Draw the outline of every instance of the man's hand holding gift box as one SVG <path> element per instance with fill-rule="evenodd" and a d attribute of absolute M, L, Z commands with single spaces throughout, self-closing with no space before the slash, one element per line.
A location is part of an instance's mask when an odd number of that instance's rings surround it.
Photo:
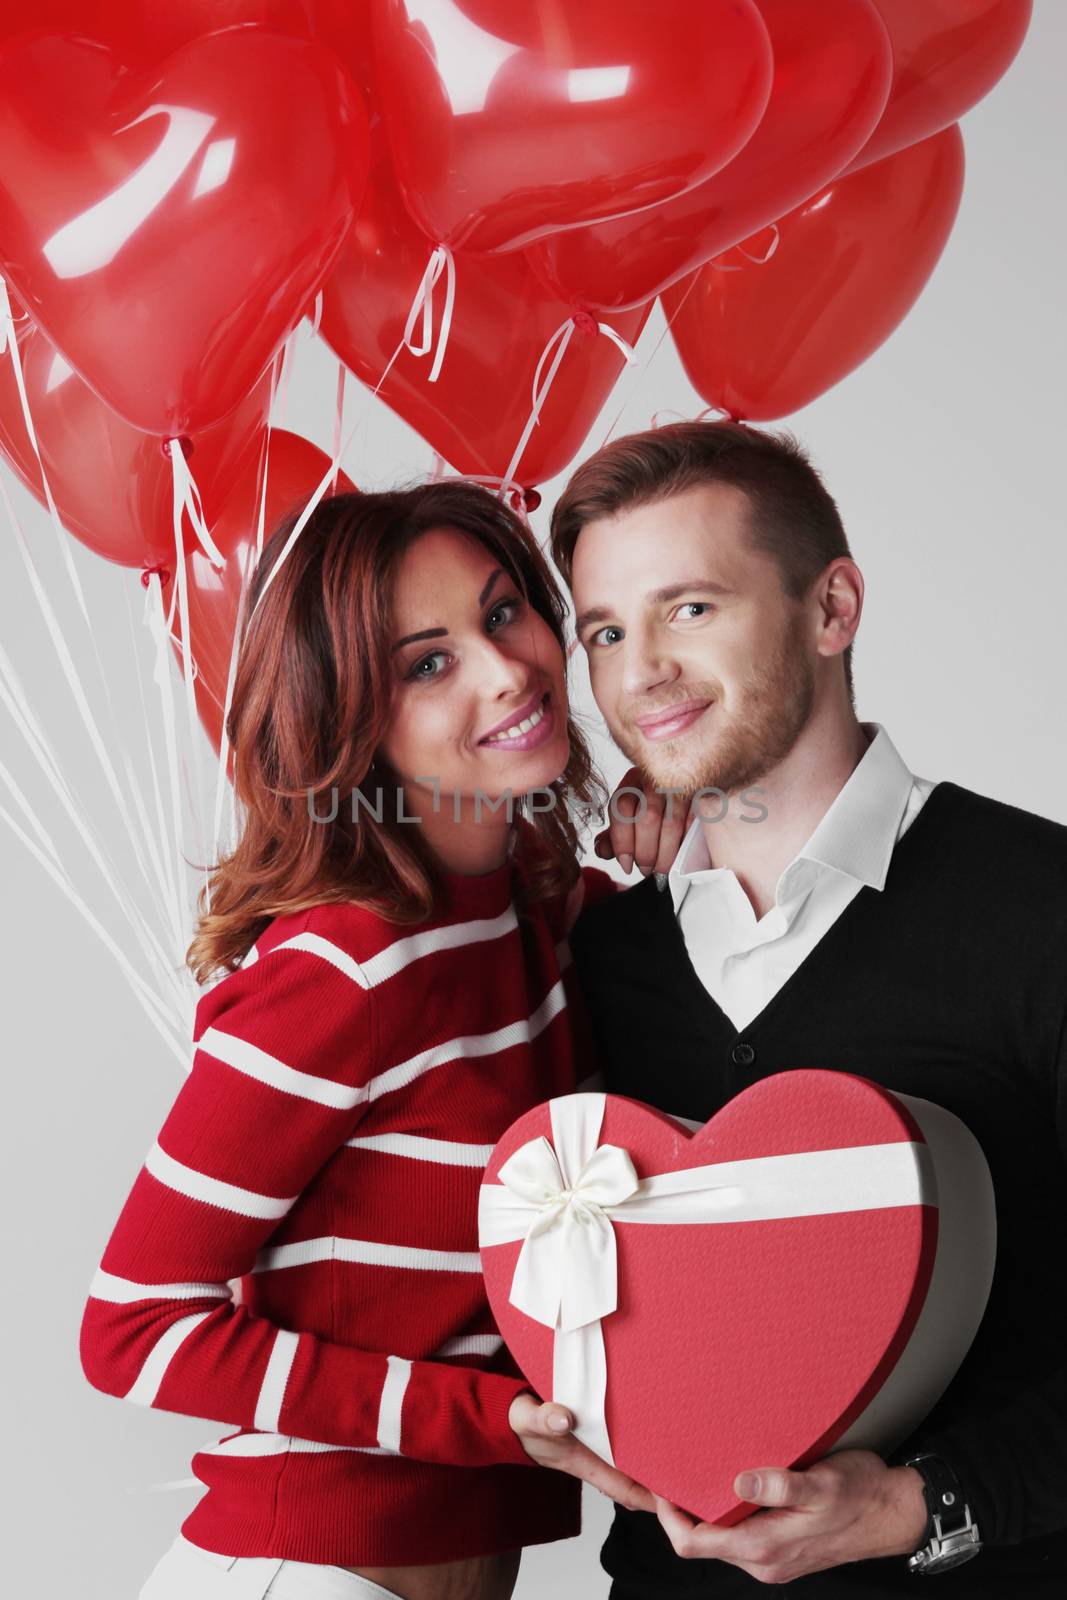
<path fill-rule="evenodd" d="M 694 1134 L 673 1119 L 622 1097 L 577 1094 L 534 1109 L 507 1131 L 487 1167 L 479 1204 L 483 1263 L 491 1304 L 508 1345 L 545 1404 L 520 1396 L 513 1421 L 533 1458 L 584 1478 L 630 1508 L 656 1511 L 679 1555 L 719 1557 L 777 1583 L 839 1563 L 915 1550 L 928 1520 L 921 1478 L 911 1467 L 888 1467 L 880 1454 L 909 1434 L 932 1407 L 965 1356 L 986 1306 L 995 1252 L 995 1210 L 986 1159 L 964 1124 L 941 1108 L 838 1071 L 796 1070 L 755 1083 Z"/>

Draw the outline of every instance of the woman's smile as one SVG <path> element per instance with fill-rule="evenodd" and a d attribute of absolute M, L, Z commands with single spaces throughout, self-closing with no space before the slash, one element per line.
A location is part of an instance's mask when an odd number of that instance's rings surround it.
<path fill-rule="evenodd" d="M 502 724 L 478 741 L 480 745 L 509 750 L 527 750 L 538 747 L 551 737 L 555 729 L 555 720 L 550 691 L 545 691 Z"/>

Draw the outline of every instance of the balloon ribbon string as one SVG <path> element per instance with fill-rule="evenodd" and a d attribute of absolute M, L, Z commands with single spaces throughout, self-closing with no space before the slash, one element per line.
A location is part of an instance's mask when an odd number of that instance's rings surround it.
<path fill-rule="evenodd" d="M 572 315 L 557 328 L 546 343 L 535 370 L 532 386 L 531 410 L 503 478 L 505 484 L 513 481 L 534 429 L 540 422 L 541 411 L 550 393 L 567 350 L 576 330 L 587 322 L 592 324 L 591 331 L 606 335 L 618 346 L 628 366 L 636 363 L 636 354 L 632 346 L 607 323 L 594 321 L 586 314 L 582 314 L 582 320 Z"/>
<path fill-rule="evenodd" d="M 6 348 L 12 363 L 25 429 L 37 462 L 41 484 L 64 571 L 70 583 L 87 630 L 89 646 L 103 689 L 104 704 L 114 748 L 123 748 L 108 677 L 101 660 L 97 638 L 72 553 L 72 542 L 62 523 L 49 481 L 29 401 L 6 280 L 0 273 L 0 355 Z M 65 636 L 45 596 L 27 547 L 21 541 L 20 553 L 79 711 L 91 739 L 109 787 L 129 832 L 136 862 L 150 890 L 151 882 L 123 791 L 89 707 L 87 695 L 67 649 Z M 127 763 L 126 776 L 135 788 L 136 775 Z"/>
<path fill-rule="evenodd" d="M 165 952 L 132 895 L 122 882 L 105 848 L 95 837 L 86 817 L 86 809 L 72 791 L 6 655 L 0 652 L 0 676 L 4 687 L 0 695 L 71 822 L 132 929 L 140 949 L 167 987 L 173 982 Z M 0 496 L 58 656 L 89 734 L 96 742 L 100 739 L 63 632 L 42 588 L 4 480 L 0 476 Z M 5 818 L 69 899 L 87 911 L 54 844 L 49 840 L 43 852 L 6 813 Z M 129 976 L 133 966 L 91 913 L 86 917 Z M 166 1003 L 135 973 L 131 980 L 140 995 L 151 995 L 151 1004 L 166 1016 Z M 128 811 L 123 809 L 123 817 L 136 848 L 136 830 Z M 24 809 L 16 784 L 4 778 L 20 809 Z M 97 745 L 106 770 L 118 784 L 104 749 Z M 180 1006 L 169 1011 L 172 1022 L 181 1023 Z M 137 849 L 138 859 L 150 885 L 143 859 Z M 35 827 L 38 839 L 42 839 L 42 827 Z M 118 798 L 124 806 L 124 798 L 120 789 Z"/>
<path fill-rule="evenodd" d="M 333 439 L 334 476 L 331 482 L 331 492 L 336 492 L 338 475 L 340 470 L 341 443 L 344 432 L 344 423 L 347 395 L 348 370 L 343 362 L 338 360 L 338 368 Z"/>
<path fill-rule="evenodd" d="M 777 223 L 770 223 L 769 227 L 772 231 L 772 237 L 766 251 L 761 255 L 752 254 L 744 247 L 748 240 L 742 240 L 729 248 L 721 254 L 725 256 L 733 250 L 743 257 L 746 263 L 757 266 L 766 265 L 774 256 L 779 246 L 781 238 L 780 228 Z M 720 272 L 736 272 L 745 270 L 743 265 L 726 263 L 720 256 L 712 259 L 708 264 L 713 270 Z"/>
<path fill-rule="evenodd" d="M 397 359 L 405 348 L 416 357 L 426 356 L 434 346 L 434 290 L 443 273 L 445 278 L 444 300 L 437 336 L 437 346 L 428 376 L 428 382 L 436 382 L 439 377 L 450 333 L 454 310 L 456 277 L 454 259 L 448 247 L 439 244 L 431 255 L 409 310 L 402 336 L 372 392 L 377 395 Z M 415 330 L 421 316 L 421 336 L 416 340 Z"/>
<path fill-rule="evenodd" d="M 696 272 L 690 276 L 690 280 L 681 299 L 669 318 L 660 336 L 647 359 L 640 365 L 640 369 L 628 393 L 601 442 L 601 449 L 609 442 L 635 394 L 636 390 L 647 375 L 660 350 L 665 342 L 672 326 L 695 287 L 696 283 Z"/>
<path fill-rule="evenodd" d="M 86 601 L 50 485 L 30 407 L 6 281 L 0 274 L 0 355 L 6 348 L 9 353 L 15 378 L 26 431 L 38 465 L 44 497 L 58 541 L 64 565 L 78 601 L 85 624 L 92 634 L 92 626 Z"/>
<path fill-rule="evenodd" d="M 133 967 L 125 953 L 99 921 L 67 877 L 38 845 L 29 837 L 5 808 L 0 807 L 0 817 L 41 864 L 60 890 L 75 907 L 111 953 L 130 983 L 147 1016 L 187 1073 L 190 1068 L 186 1052 L 158 1012 L 159 999 Z"/>
<path fill-rule="evenodd" d="M 127 920 L 150 967 L 155 961 L 157 978 L 163 977 L 165 988 L 172 981 L 166 952 L 135 902 L 122 887 L 113 861 L 87 820 L 87 810 L 70 787 L 44 731 L 5 651 L 0 645 L 0 700 L 6 707 L 39 767 Z M 9 770 L 0 763 L 0 775 L 41 843 L 68 884 L 73 889 L 71 876 L 49 834 Z M 161 1014 L 167 1015 L 166 1003 L 149 990 Z M 169 1012 L 172 1023 L 182 1021 L 180 1005 Z"/>
<path fill-rule="evenodd" d="M 204 877 L 205 899 L 210 900 L 209 876 L 210 864 L 204 860 L 204 842 L 201 830 L 199 799 L 203 792 L 200 758 L 201 731 L 198 717 L 193 672 L 191 624 L 188 596 L 188 571 L 186 563 L 179 473 L 175 469 L 173 481 L 173 510 L 176 558 L 176 575 L 172 600 L 177 596 L 181 635 L 181 661 L 184 684 L 188 741 L 193 770 L 193 792 L 190 797 L 196 847 Z M 181 443 L 172 438 L 169 442 L 172 461 L 182 456 Z"/>
<path fill-rule="evenodd" d="M 238 652 L 244 616 L 247 587 L 255 564 L 246 549 L 241 564 L 241 581 L 237 614 L 230 646 L 226 685 L 221 719 L 218 763 L 216 771 L 212 823 L 212 864 L 218 864 L 222 827 L 222 806 L 228 783 L 227 774 L 230 746 L 227 723 L 230 713 Z M 256 561 L 261 557 L 264 544 L 271 441 L 273 432 L 271 423 L 285 358 L 285 347 L 274 359 L 268 410 L 268 425 L 264 437 L 257 488 Z M 231 822 L 235 836 L 237 823 L 236 796 L 231 793 Z M 206 907 L 210 909 L 210 883 L 205 885 Z"/>
<path fill-rule="evenodd" d="M 186 458 L 181 439 L 171 437 L 165 443 L 172 464 L 175 531 L 175 543 L 178 548 L 180 515 L 185 511 L 197 541 L 214 566 L 221 569 L 225 561 L 213 540 L 206 524 L 200 493 Z M 171 617 L 173 615 L 174 595 L 172 595 Z"/>
<path fill-rule="evenodd" d="M 91 707 L 81 673 L 75 663 L 66 634 L 43 584 L 4 481 L 0 477 L 0 494 L 28 579 L 71 694 L 125 828 L 138 867 L 151 893 L 155 892 L 148 864 L 142 851 L 136 825 L 115 767 Z M 133 896 L 114 871 L 101 868 L 124 913 L 142 941 L 153 937 Z M 105 689 L 107 706 L 111 714 L 112 734 L 116 747 L 123 748 L 115 724 L 114 709 L 94 635 L 90 629 L 90 643 Z M 69 560 L 68 540 L 57 517 L 55 525 Z M 0 296 L 6 305 L 6 290 Z"/>
<path fill-rule="evenodd" d="M 428 379 L 433 383 L 439 376 L 453 316 L 455 293 L 455 268 L 452 254 L 446 246 L 440 245 L 433 252 L 409 312 L 403 336 L 371 393 L 371 398 L 376 397 L 403 348 L 418 356 L 427 355 L 433 343 L 433 322 L 432 301 L 434 288 L 443 274 L 445 278 L 445 296 L 437 339 L 436 355 Z M 359 417 L 342 444 L 335 443 L 334 455 L 326 472 L 290 532 L 285 545 L 272 565 L 260 589 L 249 619 L 251 620 L 318 505 L 336 480 L 340 462 L 363 419 Z M 415 327 L 421 315 L 422 335 L 419 341 L 414 340 Z"/>
<path fill-rule="evenodd" d="M 129 633 L 135 662 L 133 677 L 136 684 L 141 714 L 141 723 L 146 733 L 146 745 L 155 811 L 155 835 L 143 806 L 139 806 L 142 822 L 142 830 L 148 843 L 159 886 L 160 897 L 170 916 L 175 951 L 181 951 L 183 944 L 183 920 L 178 885 L 174 878 L 170 852 L 167 846 L 167 831 L 153 738 L 153 726 L 149 717 L 139 659 L 140 655 L 135 634 L 129 587 L 124 585 L 123 593 Z M 134 798 L 137 803 L 137 790 L 135 785 Z"/>
<path fill-rule="evenodd" d="M 184 928 L 187 912 L 182 889 L 184 880 L 182 849 L 183 832 L 177 742 L 170 678 L 169 624 L 165 617 L 161 578 L 158 572 L 152 570 L 148 575 L 143 620 L 154 641 L 155 657 L 153 676 L 160 698 L 170 800 L 171 820 L 169 843 L 174 853 L 174 881 L 178 889 L 179 938 L 184 938 Z"/>

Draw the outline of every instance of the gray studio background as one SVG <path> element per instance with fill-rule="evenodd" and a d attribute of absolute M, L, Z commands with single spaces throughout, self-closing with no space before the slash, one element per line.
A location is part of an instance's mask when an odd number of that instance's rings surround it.
<path fill-rule="evenodd" d="M 1064 369 L 1062 152 L 1067 126 L 1062 96 L 1067 20 L 1062 0 L 1037 0 L 1031 32 L 1010 74 L 964 122 L 968 169 L 961 216 L 926 293 L 897 333 L 861 370 L 788 423 L 808 445 L 838 500 L 869 587 L 855 661 L 860 716 L 883 722 L 916 773 L 954 781 L 1067 823 L 1065 735 Z M 214 1424 L 124 1405 L 92 1390 L 81 1375 L 76 1340 L 86 1290 L 120 1206 L 180 1082 L 179 1070 L 137 1005 L 117 966 L 13 834 L 1 826 L 6 1151 L 3 1170 L 8 1290 L 4 1340 L 7 1594 L 129 1600 L 195 1501 L 196 1489 L 150 1490 L 149 1485 L 188 1477 L 191 1451 L 226 1430 Z M 81 798 L 120 865 L 128 849 L 44 631 L 13 541 L 0 521 L 0 635 Z M 135 751 L 141 727 L 123 588 L 130 598 L 144 674 L 150 670 L 139 580 L 73 546 L 114 696 L 117 724 Z M 608 1507 L 590 1495 L 581 1539 L 529 1552 L 518 1587 L 519 1600 L 606 1595 L 608 1583 L 596 1560 Z M 419 438 L 375 401 L 344 465 L 362 487 L 378 488 L 428 472 L 432 455 Z M 598 444 L 625 395 L 630 396 L 619 432 L 646 427 L 657 408 L 693 415 L 702 407 L 667 340 L 639 377 L 627 370 L 588 446 Z M 330 448 L 335 365 L 325 350 L 304 340 L 289 396 L 287 425 Z M 8 718 L 0 710 L 0 750 L 69 862 L 77 863 L 76 841 L 36 777 Z M 7 476 L 42 575 L 76 622 L 47 517 Z M 117 938 L 123 933 L 91 871 L 78 880 Z M 638 353 L 647 362 L 664 328 L 657 309 Z M 597 723 L 579 655 L 573 693 Z M 616 778 L 623 765 L 597 735 L 605 774 Z M 556 485 L 549 485 L 535 523 L 543 532 Z"/>

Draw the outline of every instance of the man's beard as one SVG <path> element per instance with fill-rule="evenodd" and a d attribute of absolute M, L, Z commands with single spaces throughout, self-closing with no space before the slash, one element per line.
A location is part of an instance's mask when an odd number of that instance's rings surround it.
<path fill-rule="evenodd" d="M 806 648 L 804 619 L 800 616 L 791 619 L 784 637 L 774 654 L 753 670 L 741 687 L 735 711 L 724 722 L 709 749 L 693 739 L 691 752 L 687 749 L 688 733 L 654 746 L 629 730 L 616 734 L 616 742 L 657 788 L 690 794 L 699 789 L 714 789 L 730 795 L 756 783 L 788 755 L 810 718 L 815 698 L 815 668 Z M 713 698 L 718 709 L 711 714 L 722 717 L 721 699 L 714 685 L 690 685 L 689 698 Z"/>

